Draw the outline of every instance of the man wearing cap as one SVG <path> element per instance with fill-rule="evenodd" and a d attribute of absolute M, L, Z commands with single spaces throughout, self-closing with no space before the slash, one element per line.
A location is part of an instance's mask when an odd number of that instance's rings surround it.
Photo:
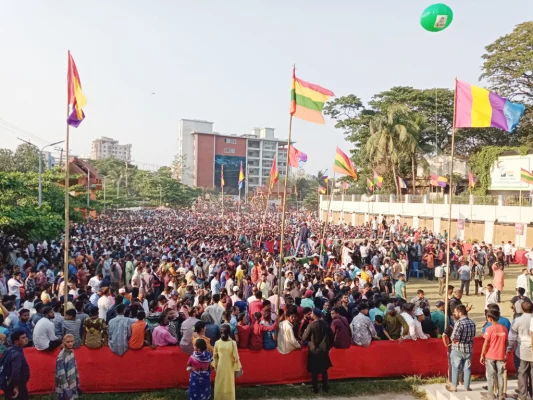
<path fill-rule="evenodd" d="M 238 296 L 239 288 L 238 286 L 233 286 L 232 291 L 233 293 L 231 297 L 232 303 L 234 304 L 238 301 L 240 300 Z"/>
<path fill-rule="evenodd" d="M 444 310 L 445 304 L 443 301 L 437 301 L 435 305 L 437 309 L 437 310 L 432 312 L 431 315 L 431 319 L 437 326 L 440 334 L 444 333 L 445 325 L 445 314 Z"/>
<path fill-rule="evenodd" d="M 386 308 L 386 313 L 384 319 L 384 329 L 388 332 L 390 337 L 395 340 L 401 339 L 401 332 L 409 332 L 409 327 L 403 318 L 403 317 L 398 314 L 395 307 L 393 303 L 389 303 Z"/>

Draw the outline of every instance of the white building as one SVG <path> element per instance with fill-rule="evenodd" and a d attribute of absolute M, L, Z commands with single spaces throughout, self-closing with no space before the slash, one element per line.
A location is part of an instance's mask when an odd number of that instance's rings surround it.
<path fill-rule="evenodd" d="M 131 151 L 132 145 L 130 144 L 121 145 L 118 141 L 111 138 L 102 136 L 101 138 L 97 139 L 92 142 L 90 158 L 94 160 L 110 158 L 116 158 L 125 161 L 131 161 Z"/>
<path fill-rule="evenodd" d="M 177 177 L 186 185 L 194 185 L 194 175 L 189 171 L 194 171 L 194 133 L 200 133 L 213 134 L 213 122 L 198 120 L 183 119 L 179 121 L 178 140 L 178 155 L 182 161 L 181 176 Z"/>
<path fill-rule="evenodd" d="M 287 142 L 274 137 L 274 128 L 253 128 L 251 135 L 241 135 L 247 138 L 246 166 L 247 170 L 247 180 L 249 189 L 265 185 L 269 182 L 272 163 L 275 156 L 276 158 L 280 178 L 285 175 L 287 150 L 281 146 L 286 146 Z"/>

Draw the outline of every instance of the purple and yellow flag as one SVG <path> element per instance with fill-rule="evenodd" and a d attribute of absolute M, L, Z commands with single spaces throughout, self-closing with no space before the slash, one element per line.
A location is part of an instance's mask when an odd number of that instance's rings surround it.
<path fill-rule="evenodd" d="M 81 80 L 80 80 L 76 65 L 69 50 L 68 55 L 68 75 L 67 79 L 68 87 L 68 96 L 69 116 L 67 120 L 68 125 L 77 128 L 85 117 L 85 115 L 82 109 L 86 104 L 87 102 L 86 98 L 82 91 Z"/>

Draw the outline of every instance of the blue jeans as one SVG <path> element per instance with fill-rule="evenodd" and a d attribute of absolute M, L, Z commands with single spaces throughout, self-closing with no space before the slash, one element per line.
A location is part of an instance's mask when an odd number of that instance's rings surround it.
<path fill-rule="evenodd" d="M 300 249 L 303 244 L 304 248 L 304 252 L 305 250 L 304 257 L 307 257 L 309 251 L 309 246 L 307 241 L 303 242 L 304 241 L 299 240 L 297 245 L 296 250 L 294 255 L 297 256 Z"/>
<path fill-rule="evenodd" d="M 460 371 L 462 370 L 464 375 L 464 385 L 465 389 L 470 389 L 471 369 L 472 354 L 461 352 L 456 350 L 452 350 L 450 356 L 452 371 L 452 384 L 456 389 L 458 385 Z"/>

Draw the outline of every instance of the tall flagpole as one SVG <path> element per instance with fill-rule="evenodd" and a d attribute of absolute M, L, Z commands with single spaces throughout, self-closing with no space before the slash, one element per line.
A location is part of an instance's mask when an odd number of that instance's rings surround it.
<path fill-rule="evenodd" d="M 455 129 L 456 122 L 457 88 L 457 77 L 455 80 L 454 107 L 454 112 L 452 132 L 451 150 L 450 175 L 450 182 L 449 205 L 448 224 L 447 247 L 446 246 L 447 260 L 446 282 L 445 291 L 445 327 L 447 328 L 450 324 L 448 313 L 448 294 L 449 277 L 451 269 L 450 260 L 450 252 L 451 230 L 452 215 L 453 193 L 453 175 L 454 153 L 455 137 L 456 127 Z"/>
<path fill-rule="evenodd" d="M 329 217 L 331 206 L 332 199 L 333 195 L 333 183 L 335 179 L 335 171 L 334 169 L 333 176 L 331 183 L 331 188 L 329 196 L 328 206 L 326 218 L 322 233 L 322 240 L 323 242 L 320 251 L 319 265 L 321 265 L 323 251 L 326 244 L 325 236 L 327 227 L 329 222 Z M 327 263 L 323 266 L 326 267 Z"/>
<path fill-rule="evenodd" d="M 282 271 L 285 246 L 285 234 L 286 202 L 287 186 L 288 182 L 289 166 L 289 159 L 291 142 L 292 130 L 292 124 L 293 116 L 290 112 L 289 128 L 288 132 L 287 149 L 285 173 L 283 198 L 282 205 L 281 231 L 280 246 L 280 260 L 278 268 L 278 278 L 277 282 L 278 286 L 278 292 L 277 299 L 276 310 L 279 310 L 280 304 L 280 299 L 283 288 L 280 287 L 281 281 L 281 275 Z M 295 65 L 293 65 L 293 73 L 291 85 L 294 83 L 295 75 Z"/>
<path fill-rule="evenodd" d="M 262 247 L 262 240 L 264 231 L 264 227 L 266 223 L 266 219 L 268 210 L 268 204 L 271 192 L 271 188 L 272 186 L 270 182 L 269 184 L 269 190 L 267 196 L 264 213 L 263 219 L 261 227 L 261 230 L 259 242 L 259 248 L 261 251 Z M 273 177 L 269 178 L 272 179 L 272 178 Z"/>
<path fill-rule="evenodd" d="M 67 308 L 68 302 L 68 277 L 70 236 L 69 223 L 69 151 L 69 125 L 68 121 L 69 115 L 69 108 L 68 89 L 67 92 L 67 116 L 65 148 L 65 195 L 65 229 L 64 236 L 65 234 L 64 245 L 64 269 L 63 273 L 64 285 L 64 310 L 68 309 Z"/>
<path fill-rule="evenodd" d="M 223 170 L 223 163 L 221 166 L 221 186 L 222 204 L 222 216 L 224 219 L 224 186 L 225 186 Z"/>

